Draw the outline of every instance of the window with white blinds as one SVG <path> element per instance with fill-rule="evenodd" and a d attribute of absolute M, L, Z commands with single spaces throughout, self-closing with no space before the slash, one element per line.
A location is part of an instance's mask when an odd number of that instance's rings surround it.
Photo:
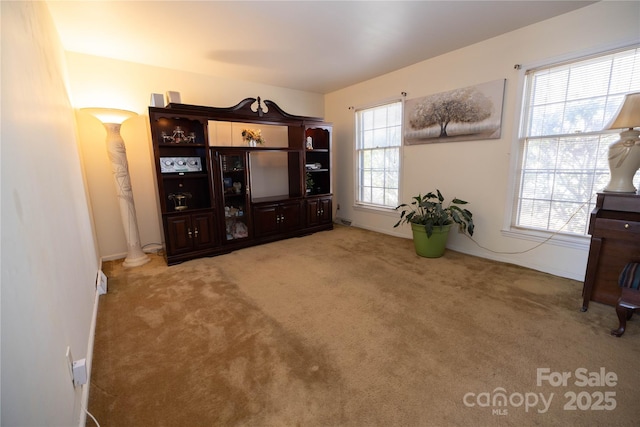
<path fill-rule="evenodd" d="M 574 61 L 526 71 L 525 88 L 520 136 L 520 150 L 521 158 L 516 208 L 514 212 L 514 225 L 518 227 L 582 235 L 587 235 L 588 220 L 595 203 L 593 195 L 604 188 L 608 182 L 609 170 L 607 158 L 608 146 L 619 139 L 619 132 L 602 130 L 615 114 L 622 102 L 625 94 L 640 91 L 640 49 L 636 47 Z"/>
<path fill-rule="evenodd" d="M 402 102 L 399 101 L 356 111 L 356 149 L 357 169 L 356 186 L 356 205 L 384 208 L 395 208 L 398 204 L 400 165 L 400 150 L 402 138 Z"/>

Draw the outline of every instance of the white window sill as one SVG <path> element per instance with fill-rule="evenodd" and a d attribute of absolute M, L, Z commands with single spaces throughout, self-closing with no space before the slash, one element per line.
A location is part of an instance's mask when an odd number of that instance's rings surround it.
<path fill-rule="evenodd" d="M 353 209 L 357 211 L 367 212 L 371 213 L 380 214 L 392 217 L 399 217 L 399 213 L 393 208 L 387 208 L 376 206 L 360 204 L 354 204 Z"/>

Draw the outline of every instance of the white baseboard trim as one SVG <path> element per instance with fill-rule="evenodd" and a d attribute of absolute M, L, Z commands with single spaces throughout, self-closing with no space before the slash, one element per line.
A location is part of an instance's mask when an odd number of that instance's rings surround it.
<path fill-rule="evenodd" d="M 98 309 L 100 293 L 96 287 L 92 317 L 89 334 L 86 356 L 87 383 L 82 386 L 81 404 L 81 408 L 79 422 L 79 427 L 86 427 L 86 422 L 87 414 L 85 410 L 88 410 L 88 405 L 90 389 L 93 354 Z M 100 267 L 97 274 L 102 270 L 102 261 L 100 261 Z"/>
<path fill-rule="evenodd" d="M 581 272 L 577 273 L 572 271 L 559 269 L 541 265 L 526 260 L 516 259 L 501 255 L 465 249 L 454 245 L 448 245 L 447 248 L 461 253 L 478 257 L 520 266 L 560 277 L 567 278 L 578 281 L 584 281 L 584 274 Z M 352 223 L 351 227 L 366 229 L 367 230 L 402 238 L 411 239 L 411 237 L 392 230 L 382 229 L 375 227 L 364 226 L 356 223 Z"/>
<path fill-rule="evenodd" d="M 143 247 L 143 252 L 147 254 L 154 254 L 162 250 L 165 248 L 164 244 L 152 243 L 154 244 L 148 244 Z M 122 252 L 124 253 L 119 253 L 107 255 L 101 257 L 101 262 L 107 261 L 111 261 L 123 259 L 127 258 L 127 252 Z"/>
<path fill-rule="evenodd" d="M 483 251 L 466 250 L 455 246 L 447 246 L 447 248 L 458 252 L 503 263 L 516 265 L 548 274 L 581 282 L 584 281 L 584 272 L 577 273 L 569 270 L 565 270 L 542 265 L 526 260 L 512 258 L 499 254 L 487 253 Z"/>
<path fill-rule="evenodd" d="M 127 254 L 125 251 L 124 253 L 107 255 L 102 257 L 101 258 L 101 262 L 117 260 L 126 258 Z"/>

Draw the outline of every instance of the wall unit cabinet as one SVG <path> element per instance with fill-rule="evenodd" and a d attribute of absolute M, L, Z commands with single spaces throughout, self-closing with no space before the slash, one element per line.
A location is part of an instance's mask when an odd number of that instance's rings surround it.
<path fill-rule="evenodd" d="M 332 228 L 331 137 L 332 127 L 321 119 L 288 114 L 271 101 L 262 101 L 258 98 L 248 98 L 233 107 L 222 108 L 170 103 L 166 108 L 149 107 L 149 112 L 160 207 L 163 223 L 167 264 L 173 264 L 197 257 L 216 255 L 245 247 Z M 244 128 L 261 131 L 266 143 L 261 146 L 251 146 L 242 140 Z"/>

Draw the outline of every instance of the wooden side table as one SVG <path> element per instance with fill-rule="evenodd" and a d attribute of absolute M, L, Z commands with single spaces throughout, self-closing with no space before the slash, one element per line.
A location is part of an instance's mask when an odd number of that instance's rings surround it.
<path fill-rule="evenodd" d="M 591 214 L 589 226 L 591 241 L 583 290 L 583 303 L 581 311 L 586 311 L 591 300 L 609 305 L 615 306 L 620 295 L 620 289 L 618 285 L 618 277 L 624 266 L 631 261 L 640 262 L 640 195 L 625 193 L 618 193 L 604 192 L 597 195 L 596 207 Z"/>

